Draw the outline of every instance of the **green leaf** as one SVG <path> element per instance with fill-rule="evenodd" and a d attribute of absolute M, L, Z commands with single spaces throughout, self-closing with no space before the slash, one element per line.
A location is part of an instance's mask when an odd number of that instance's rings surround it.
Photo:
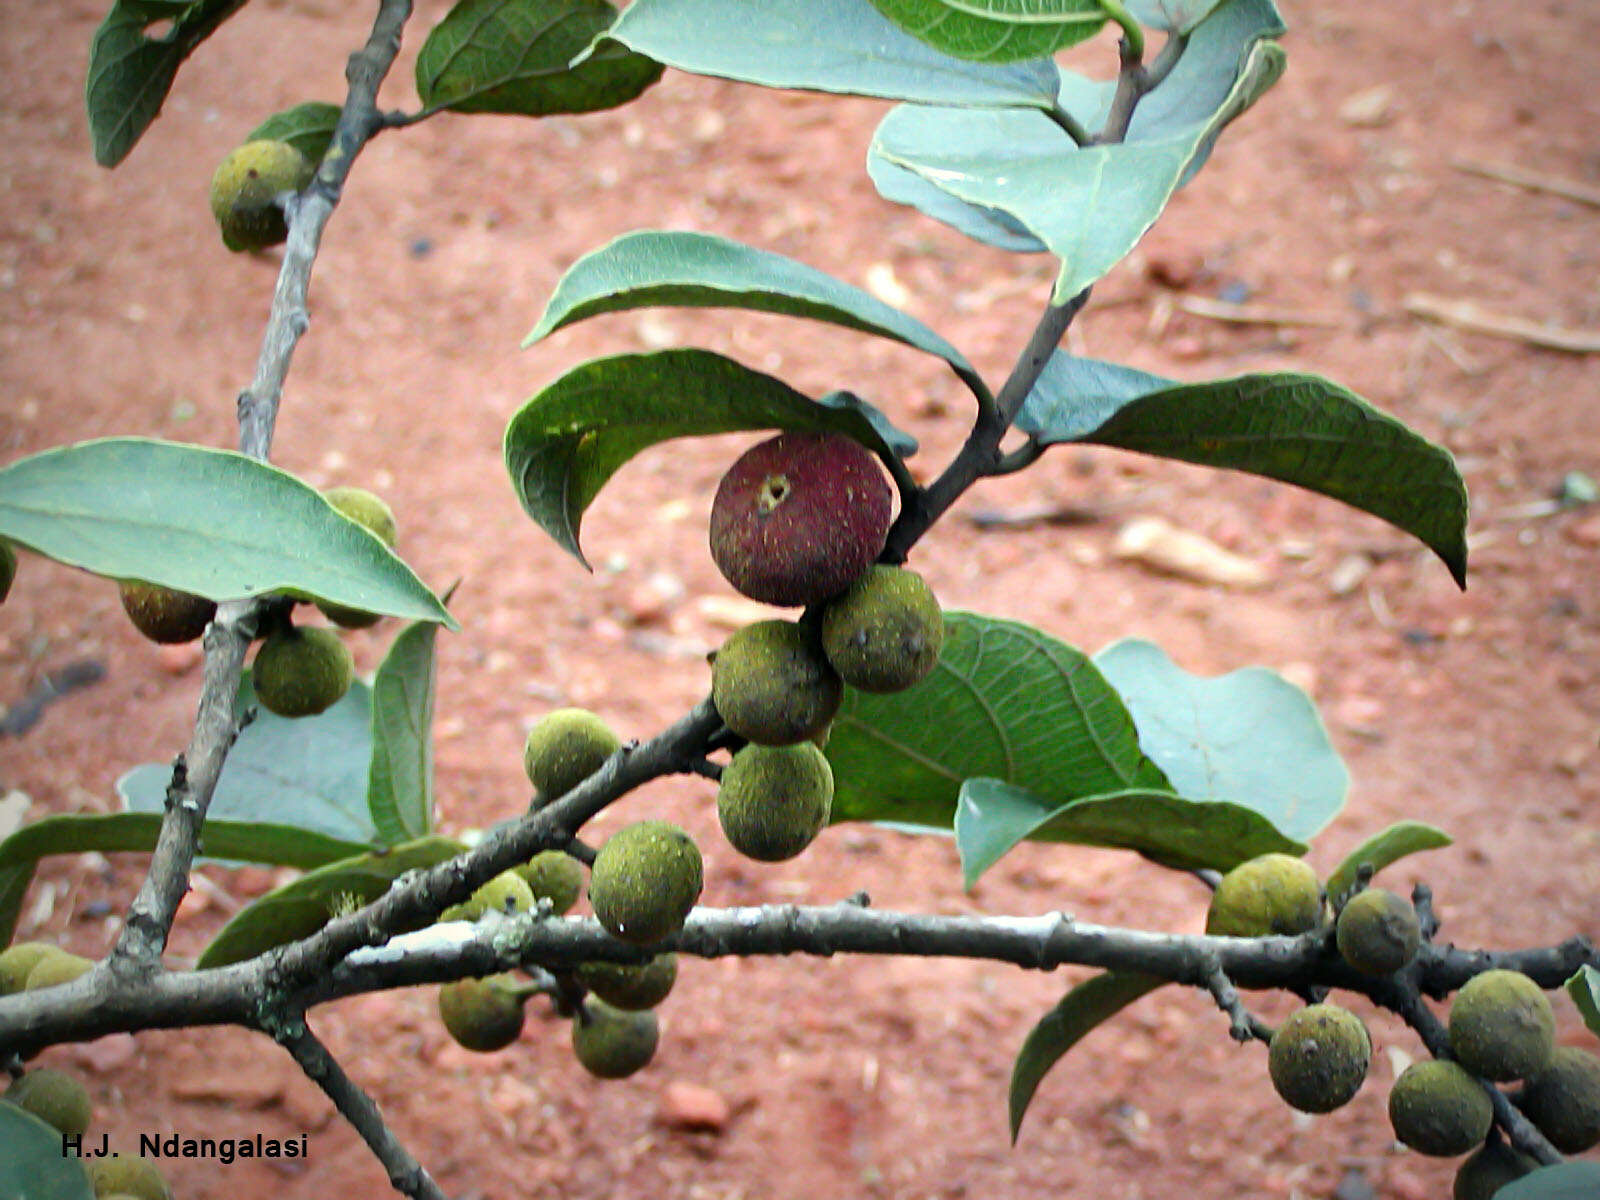
<path fill-rule="evenodd" d="M 1405 856 L 1428 850 L 1446 847 L 1452 844 L 1452 839 L 1442 831 L 1432 826 L 1417 821 L 1401 821 L 1369 838 L 1348 855 L 1328 878 L 1326 888 L 1329 898 L 1339 905 L 1355 885 L 1358 873 L 1363 864 L 1369 864 L 1375 874 Z"/>
<path fill-rule="evenodd" d="M 1196 677 L 1176 665 L 1157 645 L 1129 638 L 1103 649 L 1093 660 L 1131 712 L 1142 749 L 1164 771 L 1178 793 L 1189 798 L 1230 801 L 1260 813 L 1283 835 L 1306 843 L 1342 809 L 1348 787 L 1348 772 L 1329 740 L 1315 708 L 1304 692 L 1267 668 L 1248 668 L 1213 678 Z"/>
<path fill-rule="evenodd" d="M 412 623 L 396 638 L 374 680 L 371 720 L 371 763 L 368 778 L 368 806 L 375 828 L 385 844 L 392 845 L 431 833 L 433 816 L 433 751 L 432 728 L 435 698 L 435 647 L 437 627 L 429 623 Z"/>
<path fill-rule="evenodd" d="M 661 442 L 682 437 L 771 428 L 839 432 L 855 438 L 886 459 L 908 455 L 916 444 L 868 404 L 847 393 L 834 393 L 816 402 L 773 378 L 706 350 L 682 349 L 593 360 L 573 369 L 527 402 L 509 423 L 504 440 L 505 463 L 525 512 L 563 547 L 587 566 L 577 539 L 583 513 L 610 477 L 640 451 Z"/>
<path fill-rule="evenodd" d="M 613 28 L 612 36 L 643 54 L 681 70 L 767 86 L 859 95 L 960 106 L 1050 108 L 1056 96 L 1055 69 L 1047 58 L 1014 64 L 973 63 L 946 56 L 898 27 L 865 0 L 634 0 Z"/>
<path fill-rule="evenodd" d="M 1586 1026 L 1596 1035 L 1600 1037 L 1600 970 L 1586 964 L 1565 983 L 1566 990 L 1578 1009 Z"/>
<path fill-rule="evenodd" d="M 1103 276 L 1137 244 L 1175 192 L 1204 161 L 1221 130 L 1254 103 L 1282 74 L 1283 53 L 1269 38 L 1282 31 L 1282 22 L 1269 0 L 1227 0 L 1194 31 L 1184 55 L 1166 79 L 1140 102 L 1123 143 L 1080 147 L 1044 112 L 964 109 L 942 99 L 940 107 L 902 106 L 892 110 L 878 128 L 869 155 L 920 176 L 926 183 L 966 204 L 1007 213 L 1061 260 L 1053 297 L 1060 304 Z M 1089 130 L 1104 123 L 1112 89 L 1063 72 L 1058 78 L 1060 105 Z"/>
<path fill-rule="evenodd" d="M 1593 1200 L 1600 1192 L 1600 1164 L 1582 1161 L 1569 1161 L 1558 1165 L 1543 1167 L 1502 1188 L 1495 1193 L 1495 1200 Z"/>
<path fill-rule="evenodd" d="M 86 105 L 95 160 L 102 166 L 115 166 L 128 154 L 159 112 L 181 64 L 219 26 L 242 7 L 246 0 L 116 0 L 91 41 L 87 72 Z M 146 35 L 147 29 L 171 22 L 155 39 Z"/>
<path fill-rule="evenodd" d="M 872 0 L 873 5 L 904 29 L 938 49 L 957 58 L 996 63 L 1016 62 L 1046 56 L 1093 36 L 1106 21 L 1106 13 L 1097 0 L 1051 0 L 1028 6 L 1033 12 L 1022 12 L 1007 4 L 963 3 L 956 0 Z"/>
<path fill-rule="evenodd" d="M 1144 789 L 1080 798 L 1057 804 L 1025 789 L 993 779 L 968 779 L 961 789 L 954 831 L 962 865 L 964 886 L 970 890 L 982 874 L 1023 839 L 1133 850 L 1161 864 L 1180 869 L 1212 868 L 1224 871 L 1259 855 L 1274 852 L 1302 855 L 1308 847 L 1282 835 L 1263 816 L 1251 809 L 1224 801 L 1193 801 L 1169 792 Z"/>
<path fill-rule="evenodd" d="M 433 593 L 375 535 L 340 514 L 311 487 L 278 468 L 235 452 L 141 438 L 110 438 L 49 450 L 0 468 L 0 534 L 57 561 L 112 578 L 143 580 L 224 601 L 281 590 L 373 612 L 458 626 Z"/>
<path fill-rule="evenodd" d="M 87 1172 L 78 1159 L 63 1152 L 63 1136 L 60 1131 L 14 1104 L 0 1103 L 0 1146 L 5 1150 L 0 1156 L 0 1195 L 10 1200 L 95 1200 Z"/>
<path fill-rule="evenodd" d="M 200 956 L 196 967 L 202 970 L 249 959 L 272 948 L 310 936 L 323 927 L 338 912 L 350 910 L 380 897 L 405 872 L 434 866 L 464 852 L 467 847 L 452 839 L 432 836 L 380 852 L 365 854 L 323 866 L 256 900 L 234 916 Z"/>
<path fill-rule="evenodd" d="M 432 30 L 419 53 L 415 73 L 417 90 L 425 107 L 465 113 L 496 113 L 533 116 L 589 112 L 618 106 L 634 99 L 660 78 L 662 65 L 603 37 L 616 18 L 616 10 L 604 0 L 460 0 Z"/>
<path fill-rule="evenodd" d="M 897 341 L 945 360 L 960 374 L 973 376 L 973 368 L 953 346 L 913 317 L 838 279 L 786 257 L 708 234 L 646 230 L 627 234 L 578 260 L 560 280 L 541 318 L 522 344 L 529 345 L 570 324 L 601 314 L 656 305 L 738 308 L 824 321 Z"/>
<path fill-rule="evenodd" d="M 1346 389 L 1320 377 L 1296 374 L 1255 375 L 1183 385 L 1129 369 L 1055 353 L 1018 415 L 1017 426 L 1040 444 L 1093 443 L 1209 466 L 1240 470 L 1299 486 L 1371 514 L 1418 538 L 1439 556 L 1458 583 L 1464 585 L 1467 559 L 1466 530 L 1468 502 L 1465 484 L 1450 454 Z"/>
<path fill-rule="evenodd" d="M 1088 658 L 1079 651 L 1027 625 L 969 613 L 946 612 L 945 645 L 935 672 L 912 689 L 893 695 L 869 695 L 849 688 L 825 749 L 837 780 L 832 819 L 889 821 L 949 829 L 956 822 L 958 797 L 966 780 L 982 777 L 1005 781 L 1061 801 L 1133 789 L 1162 790 L 1169 787 L 1160 770 L 1141 753 L 1133 722 L 1119 697 Z"/>
<path fill-rule="evenodd" d="M 9 942 L 39 858 L 49 855 L 88 852 L 150 852 L 155 846 L 161 821 L 159 806 L 157 811 L 114 814 L 67 814 L 48 817 L 19 829 L 0 844 L 0 947 Z M 219 820 L 208 814 L 200 845 L 210 858 L 311 868 L 360 853 L 369 847 L 296 826 L 265 821 Z M 135 771 L 162 771 L 153 764 Z M 165 778 L 157 786 L 164 789 Z"/>
<path fill-rule="evenodd" d="M 273 140 L 286 142 L 294 146 L 313 164 L 319 163 L 330 145 L 341 113 L 339 105 L 315 101 L 301 104 L 273 115 L 259 125 L 246 137 L 245 141 Z"/>
<path fill-rule="evenodd" d="M 111 853 L 127 852 L 148 853 L 154 849 L 162 818 L 158 813 L 130 812 L 117 814 L 65 814 L 48 817 L 20 828 L 0 845 L 0 867 L 16 867 L 49 855 L 90 852 Z M 215 820 L 208 816 L 202 832 L 201 848 L 208 857 L 307 869 L 366 852 L 370 846 L 331 837 L 288 824 Z"/>
<path fill-rule="evenodd" d="M 0 947 L 7 945 L 13 937 L 22 904 L 35 872 L 36 862 L 29 861 L 0 869 Z"/>
<path fill-rule="evenodd" d="M 1105 972 L 1075 986 L 1029 1033 L 1013 1066 L 1009 1092 L 1009 1117 L 1012 1142 L 1016 1142 L 1027 1109 L 1040 1083 L 1052 1067 L 1086 1034 L 1136 1000 L 1167 982 L 1157 977 L 1129 972 Z"/>
<path fill-rule="evenodd" d="M 255 700 L 250 674 L 246 671 L 238 696 L 239 711 L 254 707 L 256 716 L 240 733 L 226 761 L 208 809 L 207 832 L 218 820 L 291 826 L 363 847 L 384 841 L 372 820 L 367 798 L 369 766 L 373 757 L 373 690 L 356 680 L 343 698 L 321 714 L 303 718 L 283 718 L 260 707 Z M 116 786 L 130 812 L 163 813 L 171 764 L 153 763 L 135 767 L 119 779 Z M 212 857 L 228 857 L 210 849 Z"/>
<path fill-rule="evenodd" d="M 968 203 L 948 194 L 910 170 L 894 165 L 877 153 L 875 147 L 868 154 L 867 168 L 873 184 L 884 199 L 916 209 L 979 242 L 1015 253 L 1039 253 L 1049 249 L 1012 215 L 1002 210 Z"/>

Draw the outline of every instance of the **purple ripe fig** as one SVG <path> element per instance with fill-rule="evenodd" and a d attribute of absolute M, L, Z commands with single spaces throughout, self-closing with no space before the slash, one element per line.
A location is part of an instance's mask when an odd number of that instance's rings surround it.
<path fill-rule="evenodd" d="M 839 594 L 864 573 L 883 549 L 892 516 L 892 490 L 870 450 L 844 435 L 790 432 L 756 445 L 737 460 L 722 479 L 714 500 L 709 525 L 710 550 L 718 568 L 737 591 L 752 599 L 786 608 L 818 603 Z"/>

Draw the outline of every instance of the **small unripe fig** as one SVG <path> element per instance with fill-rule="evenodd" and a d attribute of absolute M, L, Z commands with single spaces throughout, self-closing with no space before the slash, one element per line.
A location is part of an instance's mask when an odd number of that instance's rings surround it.
<path fill-rule="evenodd" d="M 790 746 L 772 747 L 750 744 L 738 751 L 722 774 L 717 799 L 717 812 L 724 833 L 731 845 L 743 855 L 764 862 L 782 861 L 798 855 L 815 839 L 830 815 L 834 784 L 831 768 L 824 754 L 810 741 Z"/>
<path fill-rule="evenodd" d="M 594 1076 L 605 1079 L 617 1079 L 632 1075 L 651 1061 L 659 1041 L 659 1023 L 652 1011 L 628 1011 L 616 1008 L 600 1000 L 588 997 L 572 1025 L 572 1045 L 578 1061 Z"/>
<path fill-rule="evenodd" d="M 524 1025 L 524 1002 L 512 989 L 514 979 L 507 974 L 480 979 L 464 979 L 444 985 L 438 994 L 438 1008 L 443 1023 L 453 1039 L 465 1049 L 486 1053 L 504 1049 L 519 1037 Z"/>
<path fill-rule="evenodd" d="M 24 990 L 31 991 L 70 983 L 89 971 L 94 965 L 93 961 L 52 946 L 37 961 L 29 973 L 24 985 Z"/>
<path fill-rule="evenodd" d="M 1283 1100 L 1298 1111 L 1318 1114 L 1333 1111 L 1352 1100 L 1367 1076 L 1372 1044 L 1363 1024 L 1357 1016 L 1336 1005 L 1312 1004 L 1293 1013 L 1274 1034 L 1269 1045 L 1269 1072 L 1275 1089 Z"/>
<path fill-rule="evenodd" d="M 446 908 L 441 914 L 441 921 L 475 921 L 491 911 L 503 914 L 528 911 L 533 907 L 534 897 L 529 885 L 516 870 L 509 870 L 493 878 L 473 892 L 466 901 Z"/>
<path fill-rule="evenodd" d="M 1493 1119 L 1492 1103 L 1483 1086 L 1457 1062 L 1446 1060 L 1425 1060 L 1409 1065 L 1394 1083 L 1388 1102 L 1389 1116 L 1397 1139 L 1418 1152 L 1435 1157 L 1451 1157 L 1466 1153 L 1485 1140 Z"/>
<path fill-rule="evenodd" d="M 177 644 L 190 642 L 200 637 L 216 614 L 216 603 L 207 598 L 153 584 L 137 581 L 123 581 L 119 586 L 121 602 L 132 623 L 147 639 L 162 644 Z"/>
<path fill-rule="evenodd" d="M 781 434 L 750 449 L 733 464 L 719 485 L 710 514 L 709 545 L 717 567 L 736 590 L 753 599 L 785 608 L 817 603 L 837 595 L 865 571 L 883 549 L 892 513 L 892 492 L 871 450 L 841 434 L 791 432 Z"/>
<path fill-rule="evenodd" d="M 826 656 L 846 684 L 869 693 L 893 693 L 909 688 L 927 676 L 936 666 L 943 643 L 943 614 L 932 590 L 919 574 L 906 569 L 878 564 L 872 566 L 841 595 L 826 606 L 820 635 Z"/>
<path fill-rule="evenodd" d="M 293 144 L 272 140 L 256 140 L 237 147 L 224 158 L 214 173 L 210 187 L 210 206 L 220 228 L 225 246 L 232 251 L 254 250 L 281 243 L 288 237 L 286 219 L 276 199 L 285 192 L 300 192 L 311 180 L 315 167 Z"/>
<path fill-rule="evenodd" d="M 1342 956 L 1349 965 L 1365 974 L 1377 976 L 1391 974 L 1407 965 L 1414 959 L 1420 945 L 1420 924 L 1413 905 L 1395 893 L 1380 889 L 1367 889 L 1351 898 L 1340 912 L 1336 927 L 1337 945 Z"/>
<path fill-rule="evenodd" d="M 842 702 L 843 683 L 828 662 L 814 632 L 798 623 L 781 620 L 758 621 L 733 633 L 717 652 L 712 665 L 712 702 L 729 729 L 750 741 L 765 745 L 788 745 L 809 740 L 827 728 Z"/>
<path fill-rule="evenodd" d="M 580 964 L 575 971 L 576 980 L 607 1003 L 617 1008 L 632 1011 L 654 1008 L 670 993 L 677 977 L 677 954 L 659 954 L 644 964 L 627 964 L 593 961 Z"/>
<path fill-rule="evenodd" d="M 1301 859 L 1274 852 L 1244 862 L 1225 875 L 1212 897 L 1205 930 L 1212 935 L 1244 937 L 1299 934 L 1315 928 L 1322 920 L 1323 903 L 1320 884 L 1313 869 Z"/>
<path fill-rule="evenodd" d="M 563 851 L 547 850 L 536 855 L 527 863 L 515 868 L 516 873 L 526 882 L 535 900 L 544 899 L 549 900 L 553 914 L 560 915 L 569 911 L 576 902 L 582 890 L 583 872 L 579 862 Z"/>
<path fill-rule="evenodd" d="M 0 603 L 4 602 L 8 595 L 17 570 L 17 560 L 15 552 L 10 542 L 0 537 Z"/>
<path fill-rule="evenodd" d="M 11 994 L 22 991 L 30 973 L 40 960 L 48 955 L 62 953 L 57 947 L 48 943 L 34 941 L 14 944 L 0 953 L 0 996 Z"/>
<path fill-rule="evenodd" d="M 63 1133 L 81 1135 L 86 1131 L 92 1114 L 92 1105 L 86 1088 L 76 1078 L 60 1070 L 41 1068 L 31 1070 L 13 1081 L 4 1094 L 4 1099 L 32 1114 Z"/>
<path fill-rule="evenodd" d="M 600 716 L 581 708 L 570 707 L 555 710 L 536 723 L 527 735 L 523 757 L 525 772 L 543 800 L 553 800 L 566 793 L 593 774 L 621 745 L 619 738 Z"/>
<path fill-rule="evenodd" d="M 1517 1099 L 1518 1105 L 1557 1150 L 1564 1154 L 1580 1154 L 1600 1143 L 1600 1059 L 1577 1047 L 1557 1047 L 1548 1065 L 1529 1078 Z"/>
<path fill-rule="evenodd" d="M 123 1194 L 142 1200 L 172 1200 L 172 1194 L 164 1179 L 148 1159 L 119 1156 L 95 1160 L 88 1168 L 92 1187 L 97 1198 L 107 1200 L 114 1195 Z"/>
<path fill-rule="evenodd" d="M 286 626 L 270 634 L 256 654 L 252 675 L 256 697 L 263 707 L 280 716 L 294 718 L 318 714 L 332 706 L 348 692 L 354 677 L 354 663 L 350 652 L 334 631 L 315 627 Z"/>
<path fill-rule="evenodd" d="M 589 897 L 596 917 L 607 930 L 623 941 L 643 945 L 654 943 L 678 931 L 701 893 L 703 882 L 703 865 L 699 849 L 682 828 L 666 821 L 642 821 L 618 830 L 599 850 L 591 871 Z"/>
<path fill-rule="evenodd" d="M 1491 1200 L 1500 1189 L 1514 1182 L 1538 1167 L 1539 1163 L 1496 1138 L 1486 1143 L 1463 1162 L 1454 1179 L 1451 1200 Z"/>
<path fill-rule="evenodd" d="M 397 539 L 397 526 L 392 510 L 381 498 L 364 489 L 340 485 L 323 492 L 323 498 L 344 516 L 367 529 L 392 550 Z M 379 614 L 320 600 L 315 605 L 333 623 L 345 628 L 368 628 L 382 619 Z"/>
<path fill-rule="evenodd" d="M 1477 975 L 1461 988 L 1450 1009 L 1449 1032 L 1451 1053 L 1469 1072 L 1497 1082 L 1526 1078 L 1548 1066 L 1554 1051 L 1554 1015 L 1547 996 L 1531 978 L 1519 972 L 1497 969 Z"/>

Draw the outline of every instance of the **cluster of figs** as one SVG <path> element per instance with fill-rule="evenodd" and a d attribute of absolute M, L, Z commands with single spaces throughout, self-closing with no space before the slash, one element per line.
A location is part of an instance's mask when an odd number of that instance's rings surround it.
<path fill-rule="evenodd" d="M 804 609 L 799 620 L 759 620 L 733 633 L 712 656 L 711 699 L 735 749 L 720 773 L 716 813 L 733 849 L 758 862 L 792 859 L 810 845 L 830 818 L 834 788 L 832 769 L 821 749 L 847 686 L 874 693 L 900 692 L 923 680 L 936 666 L 945 635 L 942 610 L 927 583 L 911 570 L 879 563 L 893 516 L 893 490 L 873 454 L 849 436 L 787 431 L 755 445 L 732 465 L 717 488 L 709 524 L 710 551 L 719 570 L 742 595 L 773 606 Z M 622 827 L 597 849 L 587 892 L 597 920 L 618 940 L 646 949 L 677 933 L 700 896 L 704 877 L 701 851 L 685 829 L 665 820 L 644 820 Z M 633 963 L 584 963 L 569 974 L 580 1000 L 569 1000 L 574 1054 L 585 1068 L 604 1079 L 628 1076 L 652 1060 L 659 1034 L 654 1010 L 677 979 L 676 955 L 662 952 Z M 528 732 L 523 765 L 541 803 L 548 803 L 592 776 L 621 747 L 619 738 L 598 714 L 565 707 L 547 714 Z M 535 990 L 510 974 L 446 985 L 439 996 L 440 1014 L 455 1040 L 474 1050 L 497 1050 L 517 1039 L 523 1027 L 523 1001 Z M 582 891 L 582 867 L 563 851 L 548 851 L 495 879 L 446 918 L 525 910 L 538 902 L 565 913 Z"/>
<path fill-rule="evenodd" d="M 1448 1054 L 1410 1063 L 1395 1080 L 1387 1103 L 1395 1138 L 1418 1153 L 1439 1157 L 1469 1156 L 1456 1171 L 1453 1200 L 1489 1200 L 1500 1188 L 1538 1167 L 1495 1132 L 1493 1090 L 1498 1084 L 1521 1083 L 1508 1097 L 1559 1152 L 1577 1154 L 1600 1143 L 1600 1058 L 1580 1048 L 1556 1045 L 1554 1015 L 1547 996 L 1532 978 L 1515 970 L 1492 968 L 1472 977 L 1454 996 L 1448 1015 Z M 1372 1053 L 1371 1039 L 1361 1019 L 1344 1007 L 1322 1001 L 1298 1009 L 1272 1033 L 1267 1063 L 1274 1089 L 1293 1109 L 1312 1114 L 1328 1113 L 1351 1101 L 1366 1080 Z M 1224 876 L 1211 901 L 1206 931 L 1223 936 L 1297 935 L 1326 927 L 1324 890 L 1311 866 L 1292 856 L 1271 853 L 1246 862 Z M 1334 942 L 1343 961 L 1361 975 L 1377 978 L 1405 970 L 1417 959 L 1424 936 L 1415 905 L 1391 891 L 1367 887 L 1344 900 L 1334 919 Z"/>

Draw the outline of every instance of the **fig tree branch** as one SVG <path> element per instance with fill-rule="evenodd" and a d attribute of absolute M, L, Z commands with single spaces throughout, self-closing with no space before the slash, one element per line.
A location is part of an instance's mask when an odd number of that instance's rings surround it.
<path fill-rule="evenodd" d="M 981 959 L 1040 971 L 1070 965 L 1139 972 L 1214 992 L 1216 969 L 1236 988 L 1248 990 L 1332 988 L 1363 994 L 1392 1009 L 1398 1002 L 1392 981 L 1359 974 L 1344 963 L 1324 931 L 1294 937 L 1234 938 L 1141 931 L 1079 922 L 1062 913 L 1014 917 L 931 915 L 871 909 L 858 899 L 825 906 L 695 908 L 678 935 L 645 949 L 617 941 L 594 918 L 559 918 L 534 914 L 436 925 L 383 941 L 352 945 L 329 969 L 289 976 L 281 962 L 301 955 L 321 963 L 308 949 L 321 935 L 238 964 L 202 971 L 131 977 L 109 991 L 92 974 L 70 984 L 0 998 L 0 1058 L 11 1051 L 29 1055 L 43 1046 L 147 1029 L 231 1024 L 273 1032 L 273 1023 L 331 1000 L 377 991 L 488 975 L 529 964 L 555 973 L 584 961 L 642 962 L 665 949 L 703 958 L 850 954 Z M 1600 953 L 1584 938 L 1573 938 L 1559 945 L 1500 953 L 1425 945 L 1406 974 L 1411 989 L 1425 995 L 1452 989 L 1491 966 L 1522 971 L 1546 989 L 1556 989 L 1584 964 L 1600 967 Z M 331 939 L 344 946 L 347 933 Z"/>
<path fill-rule="evenodd" d="M 239 728 L 236 697 L 246 652 L 254 634 L 263 601 L 224 602 L 204 637 L 205 662 L 204 683 L 190 745 L 175 765 L 162 824 L 146 877 L 132 904 L 107 967 L 119 976 L 157 970 L 174 915 L 185 892 L 201 828 L 224 763 Z M 306 295 L 323 228 L 336 206 L 353 161 L 380 126 L 376 105 L 377 91 L 398 54 L 401 31 L 412 10 L 411 0 L 381 0 L 369 38 L 347 65 L 348 93 L 330 147 L 306 191 L 289 205 L 287 243 L 253 380 L 237 401 L 241 451 L 258 459 L 268 458 L 281 390 L 296 346 L 307 325 Z"/>
<path fill-rule="evenodd" d="M 342 1116 L 354 1127 L 386 1170 L 391 1184 L 396 1191 L 419 1200 L 449 1200 L 422 1165 L 392 1135 L 376 1104 L 367 1093 L 348 1076 L 337 1061 L 304 1022 L 304 1014 L 297 1014 L 284 1023 L 275 1036 L 281 1045 L 291 1054 L 307 1076 L 326 1093 Z"/>

